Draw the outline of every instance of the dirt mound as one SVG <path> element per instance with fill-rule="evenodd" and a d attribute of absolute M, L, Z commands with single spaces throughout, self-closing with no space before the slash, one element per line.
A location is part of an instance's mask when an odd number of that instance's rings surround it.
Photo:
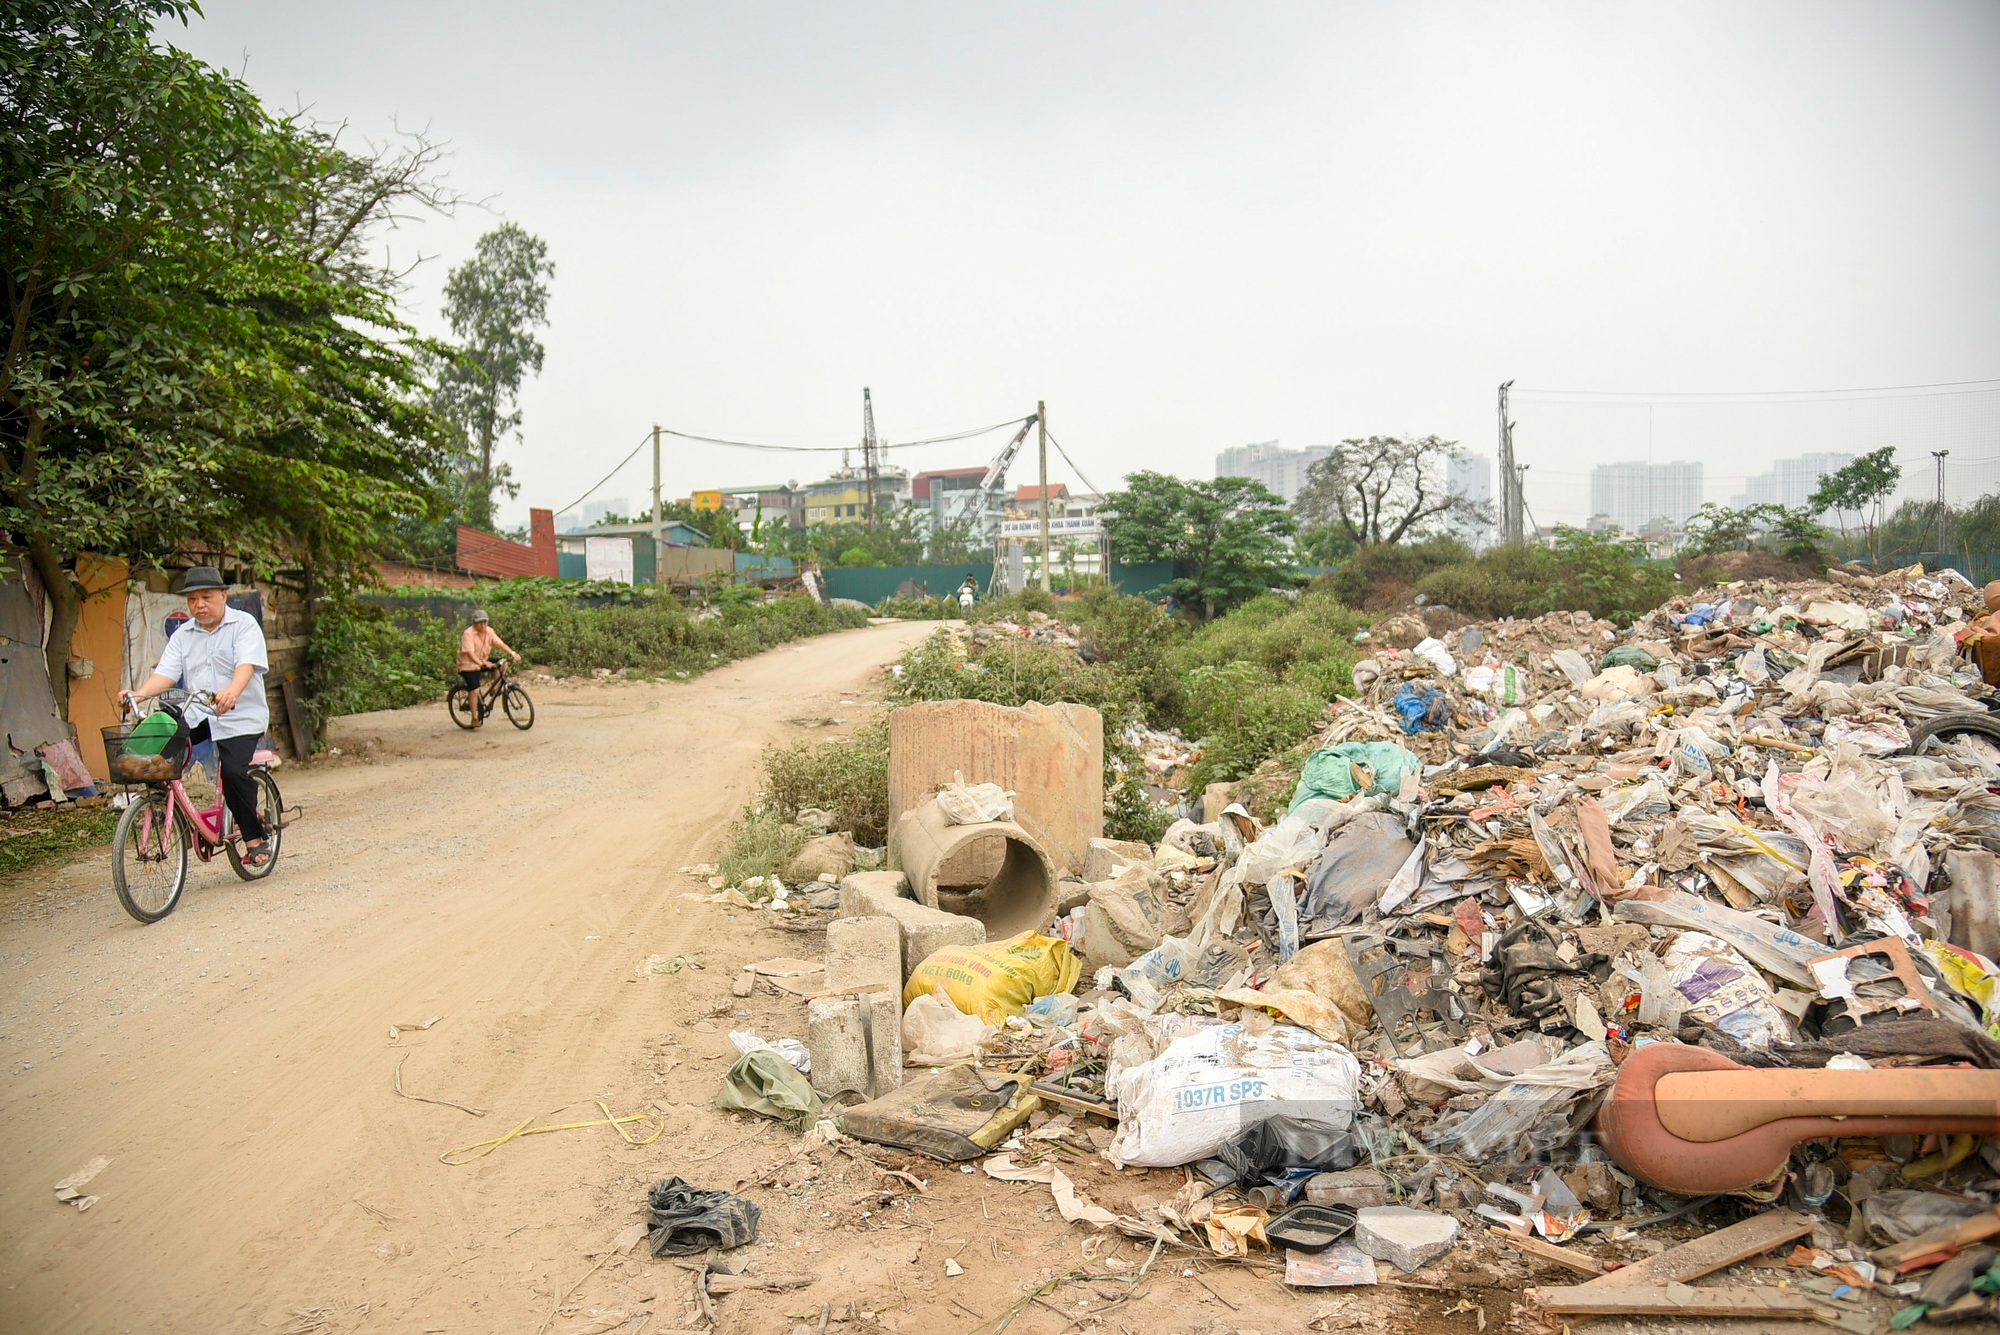
<path fill-rule="evenodd" d="M 1823 578 L 1825 562 L 1801 562 L 1787 560 L 1771 552 L 1759 550 L 1720 553 L 1692 558 L 1681 563 L 1679 569 L 1683 580 L 1695 583 L 1719 584 L 1734 580 L 1774 580 L 1782 582 L 1796 582 Z"/>

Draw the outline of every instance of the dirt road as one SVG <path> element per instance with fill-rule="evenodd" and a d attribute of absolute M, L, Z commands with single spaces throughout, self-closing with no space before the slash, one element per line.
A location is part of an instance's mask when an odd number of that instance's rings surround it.
<path fill-rule="evenodd" d="M 458 732 L 439 706 L 341 721 L 335 734 L 349 758 L 283 774 L 286 799 L 304 806 L 275 878 L 245 887 L 222 865 L 198 869 L 179 910 L 143 928 L 117 908 L 101 855 L 0 887 L 0 1330 L 59 1332 L 656 1332 L 703 1328 L 685 1272 L 645 1253 L 610 1251 L 657 1177 L 739 1189 L 766 1209 L 761 1239 L 730 1257 L 756 1274 L 811 1278 L 808 1288 L 718 1299 L 725 1334 L 792 1329 L 964 1330 L 1021 1297 L 1024 1283 L 1092 1261 L 1131 1277 L 1146 1254 L 1061 1224 L 1043 1187 L 994 1183 L 927 1160 L 909 1162 L 922 1190 L 844 1152 L 802 1156 L 788 1131 L 713 1107 L 733 1027 L 802 1036 L 802 1003 L 774 993 L 733 1001 L 728 987 L 740 963 L 779 954 L 818 955 L 821 939 L 701 900 L 680 866 L 710 857 L 755 782 L 758 751 L 770 740 L 822 737 L 783 722 L 800 716 L 866 717 L 883 665 L 932 626 L 884 625 L 787 646 L 686 683 L 539 684 L 536 728 Z M 1031 1304 L 1011 1331 L 1065 1331 L 1103 1310 L 1103 1328 L 1168 1332 L 1304 1325 L 1331 1305 L 1242 1270 L 1195 1276 L 1166 1255 L 1145 1284 L 1066 1285 Z M 651 1146 L 630 1147 L 607 1125 L 525 1136 L 459 1167 L 439 1154 L 531 1126 L 664 1112 L 668 1130 Z M 1075 1176 L 1114 1209 L 1176 1185 L 1084 1162 Z M 83 1214 L 56 1202 L 51 1184 L 100 1154 L 110 1159 Z M 436 1017 L 436 1027 L 390 1039 L 390 1027 Z M 1367 1316 L 1372 1298 L 1341 1303 L 1342 1318 Z M 648 970 L 647 959 L 679 957 L 678 972 Z"/>

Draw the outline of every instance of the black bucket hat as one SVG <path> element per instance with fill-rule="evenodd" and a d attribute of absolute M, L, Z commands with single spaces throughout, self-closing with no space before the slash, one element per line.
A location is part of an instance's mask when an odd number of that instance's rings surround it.
<path fill-rule="evenodd" d="M 194 566 L 185 571 L 181 581 L 180 592 L 184 594 L 195 591 L 215 589 L 226 590 L 229 586 L 216 567 L 209 566 Z"/>

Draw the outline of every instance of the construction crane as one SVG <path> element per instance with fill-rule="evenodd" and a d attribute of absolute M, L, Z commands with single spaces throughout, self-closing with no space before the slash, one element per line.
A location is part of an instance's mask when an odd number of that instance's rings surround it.
<path fill-rule="evenodd" d="M 983 516 L 1000 498 L 997 493 L 1007 470 L 1029 433 L 1036 426 L 1037 416 L 1031 415 L 1025 419 L 1017 433 L 996 455 L 980 482 L 977 493 L 978 512 Z M 990 596 L 1001 582 L 1000 544 L 996 532 L 994 546 L 994 562 L 987 592 Z"/>

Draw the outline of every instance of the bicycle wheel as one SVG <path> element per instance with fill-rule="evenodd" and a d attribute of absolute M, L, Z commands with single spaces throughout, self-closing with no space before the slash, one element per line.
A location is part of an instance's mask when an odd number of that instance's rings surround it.
<path fill-rule="evenodd" d="M 447 700 L 447 708 L 453 722 L 463 729 L 470 730 L 475 726 L 476 720 L 475 712 L 476 702 L 473 692 L 461 684 L 450 689 Z"/>
<path fill-rule="evenodd" d="M 533 703 L 525 689 L 518 685 L 511 684 L 507 687 L 503 700 L 503 707 L 508 718 L 518 730 L 527 730 L 533 726 L 535 715 Z"/>
<path fill-rule="evenodd" d="M 266 846 L 270 855 L 268 860 L 258 867 L 248 867 L 243 860 L 240 839 L 232 839 L 227 846 L 227 856 L 233 869 L 239 877 L 247 881 L 261 879 L 275 870 L 281 850 L 283 812 L 281 795 L 273 777 L 267 770 L 257 770 L 253 776 L 258 788 L 258 813 L 266 831 Z"/>
<path fill-rule="evenodd" d="M 185 886 L 188 870 L 188 850 L 193 836 L 184 816 L 175 809 L 166 791 L 151 790 L 128 806 L 116 826 L 112 851 L 113 886 L 123 908 L 141 923 L 155 923 L 174 909 Z"/>

